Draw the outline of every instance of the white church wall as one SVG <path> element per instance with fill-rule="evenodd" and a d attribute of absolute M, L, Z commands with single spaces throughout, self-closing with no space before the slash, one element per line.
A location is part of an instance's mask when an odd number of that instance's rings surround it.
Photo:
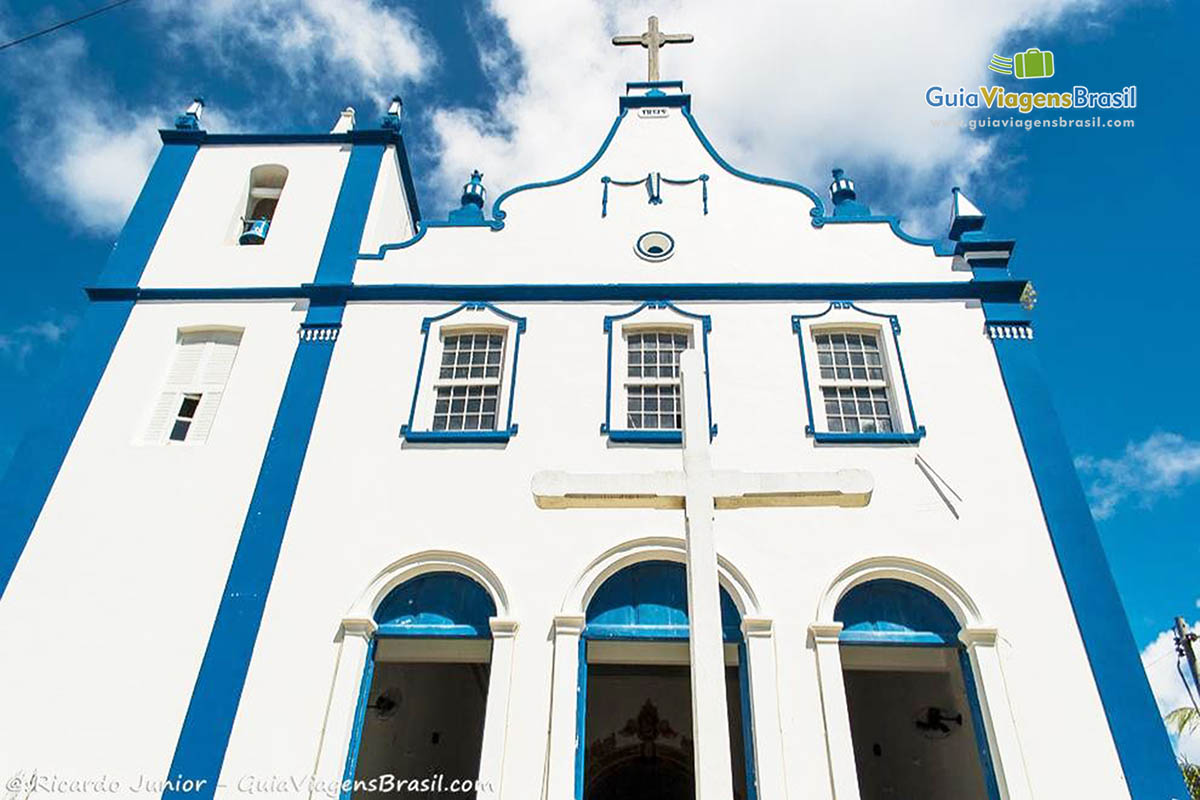
<path fill-rule="evenodd" d="M 385 150 L 375 185 L 360 247 L 360 252 L 374 252 L 384 243 L 402 241 L 412 236 L 414 229 L 412 217 L 404 191 L 400 165 L 395 145 L 388 145 Z"/>
<path fill-rule="evenodd" d="M 7 723 L 0 726 L 0 771 L 6 776 L 35 769 L 43 776 L 94 778 L 107 774 L 128 786 L 143 776 L 155 782 L 165 778 L 237 542 L 294 349 L 301 313 L 290 303 L 139 304 L 133 311 L 0 606 L 0 640 L 9 643 L 0 662 L 0 705 Z M 215 325 L 245 328 L 240 347 L 210 437 L 201 445 L 141 445 L 142 428 L 160 390 L 180 327 Z"/>
<path fill-rule="evenodd" d="M 504 586 L 520 628 L 515 638 L 505 796 L 536 796 L 544 777 L 553 657 L 552 622 L 576 578 L 599 553 L 633 537 L 683 535 L 681 512 L 625 509 L 536 509 L 528 485 L 534 470 L 561 468 L 579 472 L 678 470 L 678 448 L 614 447 L 598 432 L 603 416 L 606 347 L 602 317 L 631 310 L 636 304 L 499 304 L 506 311 L 528 318 L 518 369 L 514 419 L 521 431 L 506 445 L 412 445 L 398 436 L 411 402 L 421 344 L 420 319 L 451 310 L 455 304 L 362 303 L 347 308 L 223 772 L 226 779 L 246 774 L 307 775 L 313 768 L 333 678 L 339 623 L 381 567 L 424 549 L 462 551 L 490 567 Z M 899 315 L 903 330 L 900 340 L 918 419 L 929 431 L 918 446 L 815 446 L 806 435 L 798 351 L 789 316 L 823 310 L 825 303 L 729 303 L 680 303 L 685 310 L 712 315 L 710 341 L 715 467 L 761 470 L 865 468 L 875 476 L 876 491 L 868 508 L 749 509 L 717 512 L 718 551 L 745 575 L 761 602 L 760 615 L 774 620 L 783 747 L 790 792 L 801 797 L 829 790 L 815 657 L 807 639 L 819 602 L 839 573 L 860 560 L 888 554 L 930 563 L 960 583 L 1001 636 L 1000 657 L 1034 795 L 1122 797 L 1118 762 L 1056 563 L 980 310 L 962 302 L 862 302 L 868 310 Z M 915 459 L 919 454 L 963 500 L 947 506 Z M 1070 735 L 1046 717 L 1070 721 Z"/>
<path fill-rule="evenodd" d="M 148 263 L 141 282 L 142 287 L 217 287 L 290 286 L 313 280 L 349 156 L 349 146 L 329 145 L 264 145 L 242 146 L 205 145 L 199 150 Z M 251 168 L 263 164 L 282 164 L 289 172 L 264 244 L 239 246 L 240 220 L 245 213 Z"/>
<path fill-rule="evenodd" d="M 513 194 L 502 203 L 505 228 L 497 233 L 484 228 L 431 229 L 416 245 L 388 252 L 383 260 L 360 260 L 355 275 L 356 283 L 436 283 L 793 282 L 969 281 L 970 271 L 952 271 L 951 259 L 934 257 L 931 248 L 902 242 L 885 223 L 830 224 L 819 230 L 811 227 L 811 200 L 795 190 L 756 183 L 731 174 L 709 156 L 677 108 L 665 118 L 643 119 L 629 112 L 604 156 L 580 177 L 560 185 Z M 679 187 L 661 183 L 662 204 L 650 205 L 645 185 L 608 188 L 607 216 L 602 219 L 603 176 L 621 180 L 644 179 L 651 171 L 682 180 L 708 174 L 708 215 L 704 215 L 701 182 Z M 651 264 L 634 255 L 635 238 L 650 230 L 663 230 L 676 239 L 676 253 L 668 260 Z M 426 209 L 426 218 L 444 219 L 444 211 Z M 563 176 L 581 165 L 563 165 Z M 558 176 L 528 175 L 529 181 Z"/>

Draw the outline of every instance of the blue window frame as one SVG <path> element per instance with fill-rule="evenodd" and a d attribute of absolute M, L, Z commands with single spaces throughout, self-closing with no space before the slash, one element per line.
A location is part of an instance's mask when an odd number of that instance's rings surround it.
<path fill-rule="evenodd" d="M 599 429 L 610 441 L 622 443 L 677 444 L 682 443 L 680 392 L 678 377 L 678 354 L 681 350 L 699 345 L 704 357 L 706 376 L 706 405 L 711 437 L 716 435 L 717 427 L 712 421 L 711 382 L 709 377 L 708 336 L 711 330 L 710 316 L 684 311 L 667 300 L 647 301 L 628 313 L 605 316 L 603 329 L 608 338 L 605 418 Z M 631 358 L 644 355 L 663 371 L 661 376 L 646 376 L 643 363 L 633 364 Z M 678 343 L 679 335 L 687 336 L 686 346 Z"/>
<path fill-rule="evenodd" d="M 424 336 L 409 419 L 400 429 L 405 440 L 416 442 L 506 442 L 517 433 L 517 425 L 512 422 L 520 339 L 526 328 L 526 319 L 510 314 L 486 302 L 467 302 L 444 314 L 425 318 L 420 328 Z M 439 362 L 426 373 L 426 362 L 432 337 Z"/>
<path fill-rule="evenodd" d="M 798 340 L 807 417 L 805 433 L 819 443 L 851 443 L 914 444 L 925 436 L 925 428 L 918 424 L 898 339 L 901 329 L 897 316 L 865 310 L 848 301 L 833 301 L 820 313 L 792 315 L 792 329 Z M 856 407 L 859 411 L 847 418 L 825 416 L 826 424 L 819 429 L 814 417 L 813 397 L 814 381 L 810 381 L 810 369 L 816 381 L 820 381 L 826 355 L 824 349 L 829 336 L 841 337 L 840 346 L 857 352 L 827 354 L 833 356 L 875 360 L 855 367 L 873 379 L 877 370 L 882 380 L 861 381 L 861 385 L 844 384 L 832 375 L 829 385 L 817 384 L 825 406 Z M 882 319 L 889 323 L 864 325 L 853 317 Z M 832 312 L 841 312 L 827 323 L 815 321 L 829 317 Z M 865 414 L 868 423 L 862 424 L 856 413 Z M 899 410 L 900 406 L 907 410 L 907 422 Z M 834 418 L 841 430 L 834 429 L 830 423 Z"/>

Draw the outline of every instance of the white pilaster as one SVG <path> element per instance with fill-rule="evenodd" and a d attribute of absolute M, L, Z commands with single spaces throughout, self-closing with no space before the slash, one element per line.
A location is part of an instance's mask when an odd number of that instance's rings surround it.
<path fill-rule="evenodd" d="M 314 789 L 330 786 L 342 780 L 367 658 L 371 639 L 378 627 L 371 618 L 347 618 L 342 621 L 338 656 L 314 772 Z M 328 796 L 324 793 L 310 790 L 310 798 Z"/>
<path fill-rule="evenodd" d="M 974 674 L 979 703 L 1000 795 L 1007 800 L 1030 800 L 1032 793 L 1018 736 L 997 647 L 998 637 L 997 629 L 989 627 L 974 627 L 961 630 L 958 638 L 966 645 L 971 668 Z"/>
<path fill-rule="evenodd" d="M 783 748 L 777 677 L 777 668 L 772 619 L 758 617 L 743 617 L 742 628 L 747 654 L 755 770 L 760 800 L 787 800 L 786 769 Z"/>
<path fill-rule="evenodd" d="M 546 777 L 545 800 L 573 800 L 575 788 L 575 772 L 577 740 L 577 716 L 580 693 L 584 687 L 579 687 L 579 644 L 586 618 L 580 614 L 557 615 L 554 620 L 554 656 L 547 770 Z"/>
<path fill-rule="evenodd" d="M 503 766 L 509 723 L 509 705 L 513 666 L 514 645 L 518 624 L 516 620 L 494 617 L 489 620 L 492 636 L 489 680 L 479 772 L 480 797 L 502 797 Z M 492 786 L 490 793 L 481 788 L 488 785 Z"/>
<path fill-rule="evenodd" d="M 709 453 L 709 429 L 703 356 L 693 348 L 680 355 L 683 389 L 683 457 L 686 480 L 685 501 L 690 654 L 693 721 L 695 800 L 732 800 L 732 769 L 725 684 L 725 671 L 717 561 L 714 538 L 714 485 Z"/>
<path fill-rule="evenodd" d="M 859 800 L 859 789 L 839 645 L 839 636 L 843 626 L 839 621 L 828 624 L 810 624 L 809 631 L 816 655 L 832 793 L 835 800 Z"/>

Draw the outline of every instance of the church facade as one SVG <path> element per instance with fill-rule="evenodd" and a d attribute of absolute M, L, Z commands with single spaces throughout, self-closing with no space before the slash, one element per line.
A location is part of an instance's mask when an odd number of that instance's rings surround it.
<path fill-rule="evenodd" d="M 555 800 L 714 798 L 1186 798 L 1033 351 L 1032 287 L 1008 270 L 1015 242 L 986 231 L 984 213 L 954 189 L 946 234 L 922 240 L 860 201 L 854 182 L 838 169 L 827 193 L 735 168 L 704 135 L 680 81 L 631 82 L 594 156 L 572 173 L 487 197 L 484 176 L 472 176 L 448 218 L 420 211 L 396 105 L 378 126 L 357 125 L 347 113 L 329 135 L 208 134 L 195 107 L 172 128 L 103 274 L 53 390 L 0 489 L 4 548 L 0 553 L 0 768 L 11 800 L 61 793 L 219 797 L 465 796 Z"/>

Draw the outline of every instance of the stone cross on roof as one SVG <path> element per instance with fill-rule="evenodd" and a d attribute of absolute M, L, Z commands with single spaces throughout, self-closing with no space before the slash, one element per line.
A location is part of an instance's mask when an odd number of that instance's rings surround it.
<path fill-rule="evenodd" d="M 651 15 L 648 19 L 648 30 L 640 35 L 621 35 L 612 37 L 612 44 L 617 46 L 630 45 L 640 45 L 648 50 L 648 81 L 660 81 L 659 60 L 659 51 L 662 46 L 669 43 L 692 43 L 695 37 L 691 34 L 665 34 L 660 32 L 658 18 Z"/>

